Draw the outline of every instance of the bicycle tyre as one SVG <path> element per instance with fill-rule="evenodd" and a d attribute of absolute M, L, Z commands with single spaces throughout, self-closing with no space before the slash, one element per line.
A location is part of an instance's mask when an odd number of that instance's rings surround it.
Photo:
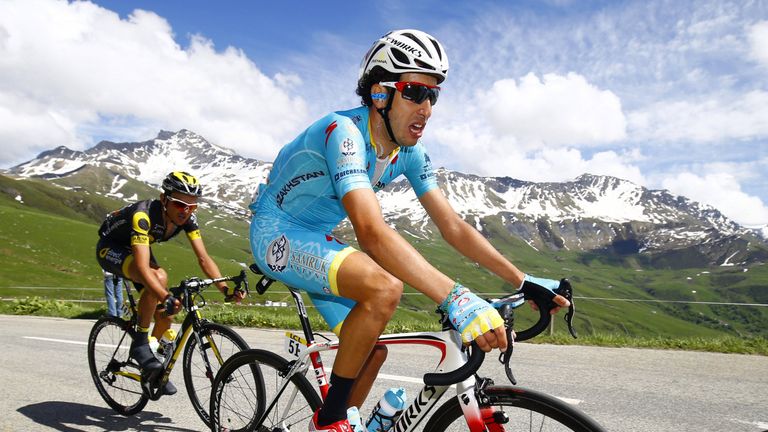
<path fill-rule="evenodd" d="M 140 369 L 138 364 L 130 358 L 130 346 L 132 339 L 128 332 L 130 328 L 130 323 L 120 318 L 111 316 L 106 316 L 97 320 L 89 334 L 87 351 L 90 372 L 94 383 L 100 395 L 108 405 L 121 415 L 130 416 L 140 412 L 146 405 L 149 399 L 142 389 L 140 379 Z"/>
<path fill-rule="evenodd" d="M 244 431 L 260 431 L 285 430 L 278 427 L 301 431 L 307 430 L 313 414 L 321 405 L 321 400 L 314 388 L 304 375 L 295 375 L 291 377 L 289 385 L 279 399 L 276 408 L 272 409 L 263 424 L 255 424 L 275 395 L 278 385 L 291 365 L 287 360 L 272 352 L 258 349 L 250 349 L 233 355 L 221 368 L 214 383 L 211 400 L 211 408 L 212 430 L 237 432 Z M 288 406 L 287 398 L 295 392 L 297 399 Z M 261 380 L 252 373 L 253 369 L 258 369 L 261 375 Z M 285 416 L 282 423 L 278 424 L 277 417 Z"/>
<path fill-rule="evenodd" d="M 558 399 L 543 393 L 515 386 L 489 386 L 479 393 L 487 398 L 488 404 L 481 403 L 481 409 L 487 407 L 493 407 L 494 411 L 503 410 L 509 420 L 501 424 L 497 424 L 497 428 L 487 424 L 488 430 L 521 431 L 528 431 L 533 430 L 545 432 L 559 432 L 563 431 L 584 432 L 606 432 L 601 426 L 578 409 Z M 467 424 L 457 398 L 453 397 L 439 408 L 428 421 L 424 431 L 428 432 L 467 431 Z"/>
<path fill-rule="evenodd" d="M 198 349 L 197 339 L 192 335 L 188 340 L 185 347 L 183 361 L 183 374 L 186 389 L 193 407 L 203 422 L 210 428 L 210 417 L 208 413 L 211 391 L 215 377 L 222 364 L 235 353 L 249 349 L 248 345 L 238 333 L 229 327 L 219 324 L 205 321 L 201 326 L 200 335 L 203 342 L 203 350 L 202 355 Z M 202 358 L 204 354 L 212 368 L 208 371 Z M 215 353 L 219 353 L 218 357 Z"/>

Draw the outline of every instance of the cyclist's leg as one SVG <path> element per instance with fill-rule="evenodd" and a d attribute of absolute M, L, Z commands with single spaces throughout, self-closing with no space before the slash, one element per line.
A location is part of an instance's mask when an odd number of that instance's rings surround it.
<path fill-rule="evenodd" d="M 381 367 L 386 359 L 388 351 L 386 345 L 375 345 L 364 364 L 353 385 L 352 390 L 346 407 L 360 407 L 364 402 L 371 389 Z M 343 325 L 345 319 L 356 303 L 354 300 L 330 295 L 321 295 L 313 293 L 309 293 L 309 297 L 319 312 L 332 330 L 338 335 Z"/>
<path fill-rule="evenodd" d="M 251 247 L 258 265 L 267 275 L 291 286 L 312 293 L 345 297 L 356 300 L 340 330 L 338 324 L 328 323 L 339 335 L 340 345 L 331 377 L 331 390 L 326 399 L 320 420 L 323 425 L 334 419 L 339 419 L 346 416 L 346 408 L 353 385 L 367 361 L 378 339 L 399 302 L 403 284 L 385 271 L 366 255 L 324 233 L 311 231 L 292 226 L 281 227 L 268 222 L 261 226 L 255 217 L 251 227 Z M 369 384 L 359 387 L 361 393 L 367 394 Z"/>
<path fill-rule="evenodd" d="M 147 290 L 143 290 L 142 280 L 131 276 L 137 273 L 134 262 L 132 248 L 101 239 L 97 244 L 97 260 L 102 268 L 114 274 L 118 274 L 122 277 L 133 280 L 136 287 L 140 294 L 138 305 L 138 311 L 137 330 L 133 337 L 131 345 L 131 356 L 144 368 L 157 371 L 163 367 L 151 351 L 148 344 L 148 331 L 152 316 L 156 307 L 157 301 L 152 295 L 145 295 Z M 154 263 L 154 259 L 150 258 L 151 263 Z"/>

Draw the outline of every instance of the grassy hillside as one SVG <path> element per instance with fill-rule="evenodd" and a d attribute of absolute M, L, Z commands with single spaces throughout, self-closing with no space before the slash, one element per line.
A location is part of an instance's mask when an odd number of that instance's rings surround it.
<path fill-rule="evenodd" d="M 638 337 L 670 336 L 679 337 L 709 337 L 725 335 L 768 335 L 768 308 L 709 304 L 705 302 L 768 303 L 768 269 L 764 265 L 676 270 L 661 270 L 644 267 L 641 260 L 631 256 L 618 258 L 570 251 L 538 251 L 519 240 L 506 235 L 502 227 L 489 226 L 490 239 L 494 245 L 522 269 L 534 275 L 556 279 L 567 277 L 574 283 L 577 299 L 577 328 L 583 334 L 611 334 Z M 0 276 L 0 297 L 37 296 L 56 299 L 101 299 L 101 273 L 95 259 L 96 230 L 103 214 L 124 204 L 120 201 L 83 190 L 66 190 L 38 180 L 15 180 L 0 176 L 0 258 L 4 264 Z M 247 221 L 212 213 L 203 206 L 199 215 L 206 245 L 224 273 L 231 274 L 240 271 L 239 262 L 250 262 Z M 488 272 L 460 257 L 440 239 L 408 239 L 441 270 L 475 290 L 487 293 L 509 292 L 513 289 Z M 201 273 L 183 235 L 170 242 L 154 245 L 153 249 L 159 261 L 168 271 L 172 282 Z M 433 320 L 434 304 L 408 287 L 400 313 L 409 320 Z M 268 299 L 290 301 L 284 287 L 277 285 L 270 290 Z M 525 306 L 522 310 L 521 326 L 534 316 Z M 564 333 L 564 324 L 559 317 L 555 325 L 556 333 Z M 33 290 L 19 287 L 62 287 L 58 289 Z M 264 302 L 262 298 L 252 297 L 251 302 Z M 148 198 L 158 192 L 147 190 Z"/>

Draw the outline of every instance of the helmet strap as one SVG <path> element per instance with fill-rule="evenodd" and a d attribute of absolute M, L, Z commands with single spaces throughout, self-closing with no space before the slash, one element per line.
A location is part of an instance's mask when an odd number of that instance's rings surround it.
<path fill-rule="evenodd" d="M 392 89 L 387 89 L 389 96 L 387 101 L 387 105 L 383 108 L 377 108 L 377 110 L 381 116 L 383 120 L 390 139 L 396 146 L 400 146 L 396 139 L 394 135 L 388 115 L 388 113 L 391 109 L 394 99 L 394 95 Z"/>

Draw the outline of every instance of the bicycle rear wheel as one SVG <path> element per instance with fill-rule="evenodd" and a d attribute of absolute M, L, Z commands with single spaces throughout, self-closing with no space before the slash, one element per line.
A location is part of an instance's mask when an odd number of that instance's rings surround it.
<path fill-rule="evenodd" d="M 287 360 L 269 351 L 253 349 L 234 354 L 222 367 L 215 380 L 211 400 L 212 431 L 300 431 L 307 430 L 313 413 L 321 406 L 321 401 L 317 393 L 304 375 L 293 375 L 283 390 L 282 385 L 291 364 Z M 257 424 L 258 419 L 268 410 L 267 414 L 262 424 Z M 282 390 L 274 406 L 270 406 L 281 388 Z"/>
<path fill-rule="evenodd" d="M 87 349 L 90 372 L 95 385 L 101 396 L 112 409 L 126 417 L 140 412 L 148 402 L 148 396 L 142 391 L 140 370 L 139 366 L 129 355 L 132 338 L 128 333 L 130 323 L 117 317 L 107 316 L 99 319 L 94 325 L 89 336 Z"/>
<path fill-rule="evenodd" d="M 194 335 L 189 338 L 184 351 L 183 370 L 185 385 L 191 402 L 195 410 L 205 424 L 210 427 L 210 417 L 208 413 L 212 385 L 215 377 L 222 364 L 235 353 L 248 349 L 247 343 L 232 329 L 226 326 L 209 322 L 204 322 L 201 327 L 200 337 L 203 345 L 199 345 Z"/>
<path fill-rule="evenodd" d="M 521 431 L 562 432 L 566 431 L 583 432 L 604 432 L 603 428 L 593 420 L 576 408 L 558 399 L 539 392 L 512 386 L 488 386 L 480 392 L 480 400 L 487 398 L 488 403 L 481 403 L 480 407 L 488 421 L 485 423 L 489 431 L 504 431 L 508 432 Z M 430 419 L 425 428 L 426 432 L 467 431 L 468 427 L 458 400 L 455 396 L 441 406 Z"/>

